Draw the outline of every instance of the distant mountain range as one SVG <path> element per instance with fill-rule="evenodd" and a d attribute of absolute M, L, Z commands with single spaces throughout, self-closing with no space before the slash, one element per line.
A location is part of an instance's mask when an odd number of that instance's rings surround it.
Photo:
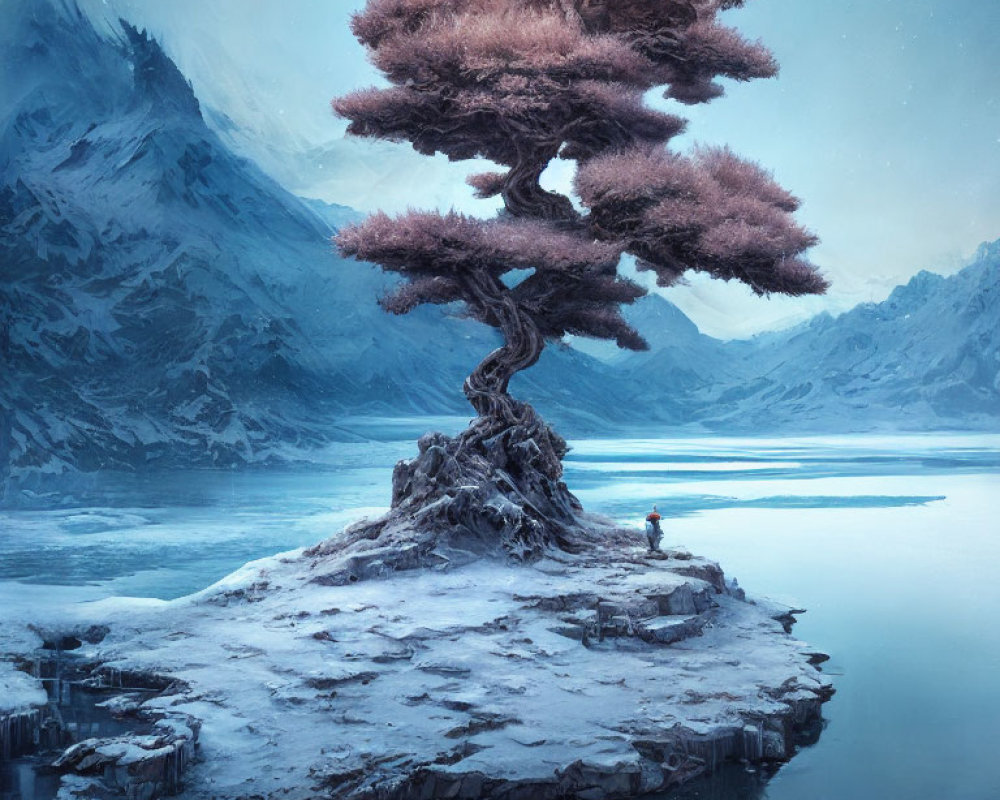
<path fill-rule="evenodd" d="M 931 428 L 1000 429 L 1000 242 L 981 246 L 973 263 L 949 278 L 922 271 L 882 303 L 862 305 L 835 318 L 824 313 L 796 329 L 732 344 L 731 349 L 741 367 L 738 382 L 710 400 L 712 408 L 702 419 L 715 428 L 750 430 L 775 426 L 831 431 L 874 427 L 917 430 Z"/>
<path fill-rule="evenodd" d="M 922 271 L 883 302 L 863 304 L 835 318 L 824 313 L 797 327 L 744 340 L 724 342 L 701 335 L 688 319 L 661 297 L 645 297 L 631 312 L 631 319 L 650 340 L 653 352 L 628 355 L 614 365 L 625 383 L 639 388 L 632 402 L 642 406 L 652 418 L 666 422 L 698 423 L 706 429 L 733 432 L 840 432 L 870 430 L 1000 429 L 1000 241 L 981 246 L 971 264 L 950 278 Z"/>
<path fill-rule="evenodd" d="M 373 302 L 389 281 L 372 266 L 339 260 L 328 241 L 333 230 L 358 216 L 352 210 L 295 198 L 248 161 L 233 154 L 206 124 L 191 87 L 155 41 L 124 22 L 116 40 L 100 35 L 72 4 L 14 0 L 0 10 L 0 476 L 105 468 L 237 464 L 298 456 L 330 439 L 354 435 L 340 423 L 350 415 L 470 414 L 460 389 L 463 377 L 497 342 L 492 331 L 437 309 L 422 308 L 402 318 L 384 315 Z M 655 295 L 627 310 L 653 349 L 602 362 L 566 346 L 549 347 L 539 365 L 516 378 L 512 389 L 573 434 L 633 425 L 742 432 L 1000 427 L 1000 362 L 998 300 L 1000 243 L 982 247 L 974 263 L 950 279 L 922 273 L 883 302 L 747 341 L 722 342 L 703 335 L 677 308 Z"/>

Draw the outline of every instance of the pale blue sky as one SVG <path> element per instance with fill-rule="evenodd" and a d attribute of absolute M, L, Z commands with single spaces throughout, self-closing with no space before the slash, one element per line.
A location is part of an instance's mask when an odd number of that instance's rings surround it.
<path fill-rule="evenodd" d="M 811 255 L 834 283 L 827 298 L 758 300 L 741 287 L 703 280 L 667 292 L 708 334 L 734 337 L 798 321 L 824 308 L 839 311 L 865 300 L 879 300 L 920 268 L 951 272 L 983 241 L 1000 238 L 1000 2 L 996 0 L 751 0 L 746 8 L 726 14 L 728 21 L 772 48 L 783 68 L 778 79 L 728 87 L 727 95 L 707 106 L 681 109 L 690 122 L 682 147 L 693 141 L 730 144 L 737 152 L 761 162 L 805 201 L 799 217 L 823 240 Z M 471 168 L 417 156 L 406 145 L 367 145 L 342 138 L 343 125 L 329 115 L 330 98 L 378 80 L 347 28 L 348 15 L 364 0 L 84 0 L 84 6 L 100 15 L 119 14 L 152 29 L 192 81 L 204 103 L 227 113 L 244 131 L 234 142 L 295 191 L 365 210 L 457 205 L 467 211 L 490 214 L 490 204 L 472 200 L 461 179 Z M 569 174 L 553 169 L 552 181 L 565 185 Z"/>

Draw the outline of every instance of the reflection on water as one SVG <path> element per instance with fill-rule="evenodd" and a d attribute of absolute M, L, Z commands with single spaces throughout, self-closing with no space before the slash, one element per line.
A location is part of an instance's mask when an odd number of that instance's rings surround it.
<path fill-rule="evenodd" d="M 1000 533 L 994 508 L 1000 492 L 1000 435 L 778 439 L 607 440 L 574 442 L 566 464 L 566 481 L 588 509 L 638 527 L 654 502 L 665 516 L 664 541 L 716 559 L 751 592 L 807 609 L 794 634 L 833 657 L 823 668 L 835 677 L 837 694 L 823 709 L 829 723 L 818 744 L 806 748 L 771 779 L 738 766 L 685 788 L 684 800 L 885 800 L 983 800 L 1000 796 L 1000 762 L 994 754 L 1000 701 L 1000 582 Z M 345 445 L 319 468 L 248 473 L 193 472 L 154 476 L 89 475 L 61 486 L 39 486 L 0 514 L 0 610 L 35 584 L 63 584 L 58 593 L 125 594 L 170 598 L 197 590 L 252 559 L 306 545 L 332 535 L 358 516 L 376 514 L 388 504 L 392 464 L 416 449 L 411 441 Z"/>
<path fill-rule="evenodd" d="M 122 694 L 120 690 L 94 689 L 60 678 L 61 666 L 58 660 L 46 664 L 42 674 L 52 676 L 42 680 L 49 695 L 48 718 L 43 726 L 36 752 L 19 756 L 6 761 L 0 760 L 0 800 L 55 800 L 60 789 L 60 774 L 50 765 L 65 748 L 90 738 L 116 737 L 131 732 L 145 733 L 150 725 L 135 721 L 129 723 L 117 718 L 101 704 L 113 696 Z"/>
<path fill-rule="evenodd" d="M 60 783 L 59 775 L 53 771 L 44 771 L 48 760 L 41 757 L 22 757 L 9 762 L 0 761 L 0 800 L 52 800 L 57 797 Z"/>
<path fill-rule="evenodd" d="M 667 793 L 649 795 L 645 800 L 761 800 L 766 797 L 766 789 L 768 781 L 773 775 L 773 771 L 748 767 L 737 764 L 726 764 L 708 777 L 696 778 L 678 789 Z"/>

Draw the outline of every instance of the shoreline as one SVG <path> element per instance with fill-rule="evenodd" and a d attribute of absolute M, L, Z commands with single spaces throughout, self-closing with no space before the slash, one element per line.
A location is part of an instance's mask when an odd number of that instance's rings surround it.
<path fill-rule="evenodd" d="M 182 798 L 251 796 L 374 798 L 575 796 L 589 800 L 621 798 L 672 788 L 732 760 L 766 764 L 786 761 L 803 739 L 818 734 L 822 705 L 834 690 L 816 666 L 816 653 L 787 634 L 789 609 L 743 599 L 727 585 L 718 565 L 677 550 L 663 558 L 628 548 L 576 557 L 546 558 L 529 566 L 484 559 L 449 569 L 422 569 L 336 587 L 315 580 L 332 565 L 314 565 L 296 551 L 251 563 L 202 592 L 172 602 L 101 600 L 39 622 L 43 629 L 66 637 L 94 625 L 107 626 L 107 635 L 75 650 L 97 676 L 111 670 L 168 681 L 129 713 L 183 721 L 187 731 L 142 753 L 128 747 L 132 762 L 118 764 L 114 741 L 102 743 L 61 762 L 66 773 L 88 775 L 111 764 L 145 774 L 163 770 L 164 746 L 183 751 L 186 767 L 198 742 L 200 753 Z M 20 637 L 23 656 L 39 645 L 37 633 Z"/>

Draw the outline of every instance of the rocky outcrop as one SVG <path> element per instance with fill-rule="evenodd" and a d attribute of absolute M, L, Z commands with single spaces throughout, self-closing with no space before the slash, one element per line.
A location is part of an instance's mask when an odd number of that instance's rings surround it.
<path fill-rule="evenodd" d="M 314 767 L 312 775 L 331 797 L 371 800 L 415 800 L 419 798 L 580 798 L 606 800 L 668 790 L 729 763 L 776 764 L 791 758 L 798 745 L 818 735 L 822 704 L 833 690 L 812 664 L 811 656 L 783 634 L 787 611 L 745 601 L 742 590 L 729 590 L 719 566 L 681 551 L 647 555 L 640 551 L 610 559 L 606 554 L 554 563 L 503 578 L 523 588 L 510 596 L 503 615 L 481 625 L 468 624 L 405 637 L 405 647 L 391 656 L 372 656 L 372 663 L 415 666 L 413 684 L 426 689 L 412 692 L 407 700 L 431 717 L 440 712 L 454 718 L 433 747 L 434 759 L 415 755 L 403 763 L 385 763 L 377 752 L 363 758 L 349 770 Z M 462 641 L 460 647 L 518 664 L 525 683 L 540 681 L 534 693 L 510 688 L 502 667 L 418 656 L 438 650 L 433 640 Z M 355 667 L 352 675 L 338 676 L 336 686 L 345 687 L 354 681 L 387 689 L 387 670 Z M 773 647 L 786 652 L 776 673 L 755 661 Z M 337 615 L 320 639 L 337 643 Z M 575 696 L 571 712 L 558 701 L 561 691 Z M 577 645 L 552 647 L 552 633 Z M 420 671 L 448 680 L 436 688 Z M 490 591 L 490 580 L 480 580 L 476 591 Z"/>
<path fill-rule="evenodd" d="M 186 766 L 184 797 L 397 800 L 416 798 L 575 798 L 609 800 L 669 789 L 730 764 L 778 765 L 819 733 L 821 705 L 833 689 L 817 667 L 817 653 L 785 633 L 788 609 L 746 599 L 714 563 L 679 550 L 650 554 L 644 547 L 613 544 L 573 554 L 554 548 L 529 564 L 485 555 L 465 564 L 375 573 L 342 583 L 323 579 L 353 569 L 360 550 L 325 546 L 327 552 L 294 553 L 253 563 L 201 594 L 169 603 L 126 607 L 119 600 L 103 616 L 90 609 L 86 624 L 105 624 L 110 630 L 98 646 L 84 647 L 91 685 L 156 688 L 114 700 L 116 713 L 144 717 L 151 725 L 117 742 L 103 736 L 76 744 L 59 758 L 67 796 L 96 797 L 95 780 L 107 790 L 150 799 L 178 788 L 178 770 Z M 204 743 L 203 760 L 190 765 L 196 739 Z"/>
<path fill-rule="evenodd" d="M 528 406 L 507 398 L 519 417 L 516 422 L 480 417 L 456 437 L 430 432 L 419 439 L 417 457 L 397 463 L 393 475 L 392 508 L 386 516 L 373 522 L 363 521 L 341 534 L 305 552 L 318 563 L 336 564 L 339 569 L 322 571 L 314 579 L 329 585 L 340 585 L 421 567 L 439 568 L 464 564 L 483 556 L 503 557 L 520 562 L 536 560 L 551 551 L 577 553 L 597 548 L 638 544 L 640 538 L 586 513 L 562 480 L 562 459 L 568 449 L 565 441 Z"/>
<path fill-rule="evenodd" d="M 53 762 L 53 767 L 61 772 L 98 779 L 89 783 L 88 792 L 94 792 L 94 782 L 110 794 L 127 797 L 131 800 L 147 800 L 177 793 L 182 787 L 183 773 L 194 757 L 200 723 L 188 718 L 160 718 L 151 734 L 87 739 L 71 746 Z"/>
<path fill-rule="evenodd" d="M 616 800 L 673 788 L 728 763 L 772 765 L 791 758 L 798 744 L 819 734 L 822 704 L 833 693 L 816 653 L 789 635 L 794 613 L 749 599 L 715 563 L 681 550 L 649 551 L 643 536 L 586 513 L 561 480 L 565 443 L 526 405 L 502 421 L 481 418 L 457 437 L 429 433 L 418 442 L 418 456 L 395 466 L 391 511 L 375 522 L 363 521 L 315 547 L 250 564 L 200 594 L 163 604 L 117 601 L 71 626 L 64 620 L 43 621 L 31 629 L 51 652 L 71 647 L 89 671 L 82 682 L 91 687 L 146 690 L 147 698 L 113 700 L 113 711 L 146 723 L 123 737 L 96 737 L 75 743 L 54 762 L 80 797 L 100 790 L 146 800 L 176 792 L 203 730 L 212 756 L 194 770 L 187 797 L 382 800 L 453 798 Z"/>
<path fill-rule="evenodd" d="M 49 686 L 49 702 L 45 706 L 0 715 L 0 762 L 31 754 L 35 761 L 64 776 L 61 797 L 98 798 L 126 797 L 130 800 L 146 800 L 176 794 L 183 788 L 182 775 L 195 756 L 200 724 L 196 718 L 168 708 L 174 695 L 190 687 L 148 671 L 123 670 L 62 653 L 62 645 L 75 652 L 85 641 L 100 642 L 108 628 L 52 632 L 34 628 L 34 632 L 44 640 L 39 650 L 20 656 L 20 681 L 31 683 L 39 694 L 42 682 Z M 114 726 L 114 735 L 100 735 L 107 726 L 96 718 L 107 719 L 109 715 L 121 723 Z M 99 734 L 81 740 L 82 731 Z M 91 709 L 103 708 L 108 713 L 95 715 Z"/>

